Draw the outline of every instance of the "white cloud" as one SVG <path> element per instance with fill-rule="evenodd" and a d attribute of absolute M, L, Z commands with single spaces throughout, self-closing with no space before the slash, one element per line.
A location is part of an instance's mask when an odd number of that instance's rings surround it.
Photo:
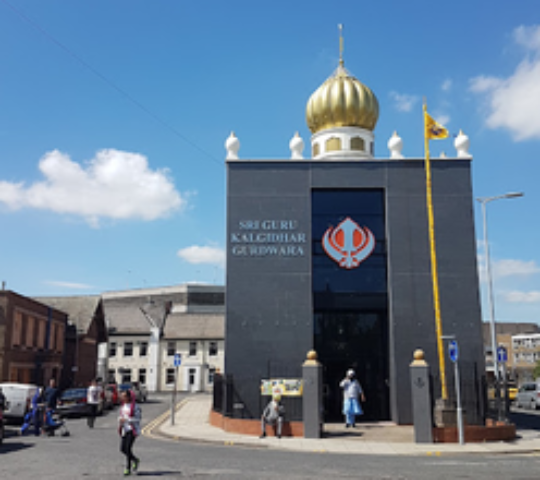
<path fill-rule="evenodd" d="M 110 149 L 100 150 L 85 166 L 71 160 L 69 156 L 57 150 L 46 153 L 39 162 L 39 167 L 44 179 L 26 187 L 23 183 L 12 183 L 0 180 L 0 202 L 13 209 L 30 208 L 52 211 L 58 213 L 80 216 L 93 226 L 98 226 L 100 219 L 141 219 L 147 221 L 167 216 L 173 211 L 185 207 L 186 201 L 175 188 L 168 176 L 167 170 L 150 170 L 146 157 L 140 154 Z"/>
<path fill-rule="evenodd" d="M 520 26 L 515 29 L 513 33 L 514 41 L 518 44 L 524 47 L 529 50 L 540 51 L 540 25 L 533 26 Z"/>
<path fill-rule="evenodd" d="M 394 100 L 394 105 L 397 110 L 401 112 L 410 112 L 414 108 L 415 104 L 419 101 L 419 97 L 414 95 L 402 94 L 392 91 L 389 96 Z"/>
<path fill-rule="evenodd" d="M 488 77 L 481 75 L 470 80 L 470 90 L 475 93 L 484 93 L 499 88 L 504 84 L 503 80 L 492 77 Z"/>
<path fill-rule="evenodd" d="M 502 259 L 492 262 L 492 269 L 494 277 L 499 278 L 515 276 L 529 276 L 540 272 L 540 268 L 534 260 L 527 261 L 508 259 Z"/>
<path fill-rule="evenodd" d="M 207 264 L 224 267 L 226 258 L 224 249 L 218 247 L 193 245 L 179 250 L 177 254 L 180 258 L 192 264 Z"/>
<path fill-rule="evenodd" d="M 527 292 L 521 291 L 511 291 L 507 292 L 503 292 L 502 296 L 505 301 L 511 303 L 540 303 L 540 291 L 531 291 Z"/>
<path fill-rule="evenodd" d="M 487 110 L 486 124 L 489 129 L 507 129 L 516 141 L 521 141 L 529 139 L 540 139 L 540 116 L 538 112 L 540 108 L 540 25 L 528 27 L 522 26 L 515 29 L 513 33 L 514 41 L 526 49 L 527 55 L 519 64 L 512 75 L 507 78 L 499 78 L 492 76 L 480 75 L 470 80 L 470 91 L 483 96 L 486 102 Z"/>
<path fill-rule="evenodd" d="M 435 120 L 442 125 L 445 126 L 449 124 L 451 120 L 450 116 L 445 114 L 440 114 L 438 115 L 434 115 Z"/>
<path fill-rule="evenodd" d="M 442 90 L 446 92 L 451 90 L 452 86 L 453 83 L 451 79 L 447 79 L 442 83 L 441 88 Z"/>
<path fill-rule="evenodd" d="M 58 281 L 54 281 L 50 280 L 52 281 L 45 281 L 44 283 L 48 285 L 60 287 L 70 289 L 83 290 L 92 289 L 93 287 L 89 285 L 85 284 L 70 282 Z"/>
<path fill-rule="evenodd" d="M 492 270 L 492 276 L 497 279 L 520 276 L 525 277 L 540 273 L 540 268 L 534 260 L 526 261 L 511 259 L 501 259 L 499 260 L 492 260 L 491 264 Z M 486 258 L 484 254 L 479 253 L 477 256 L 478 269 L 480 281 L 485 283 L 487 280 L 487 273 Z M 478 245 L 479 247 L 483 248 L 483 243 Z"/>

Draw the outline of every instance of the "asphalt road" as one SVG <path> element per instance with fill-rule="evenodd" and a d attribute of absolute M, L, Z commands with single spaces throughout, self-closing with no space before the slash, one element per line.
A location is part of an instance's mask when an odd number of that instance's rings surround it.
<path fill-rule="evenodd" d="M 298 453 L 170 441 L 141 437 L 136 442 L 134 451 L 141 459 L 140 476 L 159 479 L 225 479 L 230 480 L 259 479 L 356 479 L 365 480 L 398 479 L 405 480 L 496 479 L 531 480 L 540 478 L 540 456 L 514 456 L 408 457 L 333 455 L 326 453 Z M 57 479 L 111 479 L 123 477 L 123 458 L 119 452 L 119 440 L 116 430 L 116 411 L 97 419 L 95 430 L 88 430 L 84 419 L 68 420 L 71 437 L 25 437 L 9 436 L 0 450 L 0 479 L 34 480 Z M 142 406 L 144 425 L 168 408 L 167 398 L 162 397 Z M 534 434 L 540 433 L 532 427 Z"/>

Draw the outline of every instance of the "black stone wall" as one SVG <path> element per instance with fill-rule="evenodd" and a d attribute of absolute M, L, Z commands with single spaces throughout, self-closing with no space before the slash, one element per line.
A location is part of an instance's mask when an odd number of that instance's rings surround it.
<path fill-rule="evenodd" d="M 311 190 L 317 188 L 381 188 L 385 190 L 388 261 L 390 400 L 392 421 L 403 424 L 412 423 L 412 415 L 408 367 L 415 349 L 422 348 L 436 378 L 434 390 L 436 396 L 440 395 L 427 220 L 424 163 L 421 159 L 398 160 L 346 161 L 228 161 L 227 222 L 226 336 L 225 372 L 234 378 L 235 395 L 244 406 L 243 416 L 257 417 L 264 402 L 259 395 L 259 379 L 275 376 L 301 377 L 301 366 L 309 349 L 313 348 L 313 315 L 311 273 Z M 481 383 L 484 372 L 484 362 L 476 258 L 476 245 L 473 218 L 473 205 L 469 159 L 432 160 L 433 194 L 442 318 L 444 334 L 456 334 L 460 345 L 464 394 L 469 399 L 466 414 L 468 423 L 482 423 L 483 417 Z M 293 221 L 294 229 L 288 233 L 306 234 L 306 242 L 296 244 L 303 251 L 294 250 L 287 256 L 257 252 L 253 255 L 238 243 L 241 221 Z M 267 223 L 269 230 L 258 228 L 250 233 L 286 232 L 272 229 L 272 223 Z M 447 359 L 448 388 L 453 389 L 452 369 Z"/>

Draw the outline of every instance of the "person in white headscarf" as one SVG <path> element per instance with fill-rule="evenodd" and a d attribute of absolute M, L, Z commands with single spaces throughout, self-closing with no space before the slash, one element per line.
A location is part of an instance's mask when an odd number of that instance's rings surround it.
<path fill-rule="evenodd" d="M 345 417 L 346 424 L 346 428 L 355 427 L 355 420 L 356 416 L 364 414 L 358 399 L 360 397 L 362 402 L 365 402 L 365 396 L 362 388 L 355 376 L 354 370 L 348 370 L 345 378 L 340 382 L 340 386 L 343 390 L 344 394 L 343 405 L 343 413 Z"/>

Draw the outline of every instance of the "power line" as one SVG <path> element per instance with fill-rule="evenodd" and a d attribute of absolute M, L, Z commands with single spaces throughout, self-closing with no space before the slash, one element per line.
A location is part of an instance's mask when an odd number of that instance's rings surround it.
<path fill-rule="evenodd" d="M 189 145 L 203 154 L 215 163 L 222 166 L 223 162 L 218 160 L 211 154 L 182 134 L 168 122 L 162 119 L 135 98 L 113 82 L 82 58 L 64 44 L 58 40 L 36 22 L 29 17 L 6 0 L 0 0 L 17 15 L 35 29 L 42 35 L 78 62 L 111 88 L 129 101 L 152 118 L 162 126 Z"/>

